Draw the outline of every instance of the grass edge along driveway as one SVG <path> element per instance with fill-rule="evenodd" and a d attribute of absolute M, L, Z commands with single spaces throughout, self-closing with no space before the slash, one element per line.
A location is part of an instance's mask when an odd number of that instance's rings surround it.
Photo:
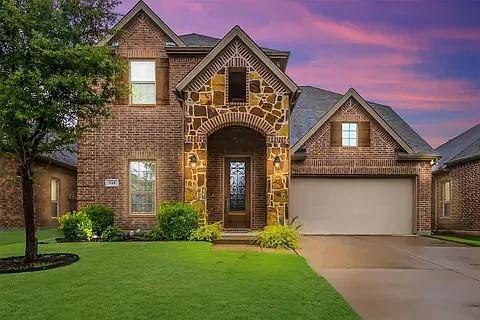
<path fill-rule="evenodd" d="M 70 252 L 78 254 L 81 258 L 79 262 L 66 267 L 38 272 L 18 274 L 0 274 L 0 314 L 9 319 L 148 319 L 153 318 L 160 319 L 359 319 L 354 311 L 326 280 L 317 275 L 301 256 L 272 253 L 213 251 L 209 243 L 179 242 L 68 243 L 49 243 L 40 245 L 40 252 Z M 0 257 L 22 255 L 23 243 L 0 244 Z"/>

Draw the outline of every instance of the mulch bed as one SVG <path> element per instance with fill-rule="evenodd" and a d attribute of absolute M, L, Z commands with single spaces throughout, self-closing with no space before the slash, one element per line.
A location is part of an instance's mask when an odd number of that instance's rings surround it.
<path fill-rule="evenodd" d="M 41 254 L 37 256 L 37 260 L 30 263 L 26 263 L 24 256 L 20 256 L 4 258 L 0 258 L 0 273 L 13 273 L 28 272 L 45 270 L 59 267 L 69 265 L 79 260 L 79 256 L 75 254 L 65 253 L 54 253 L 50 254 Z"/>

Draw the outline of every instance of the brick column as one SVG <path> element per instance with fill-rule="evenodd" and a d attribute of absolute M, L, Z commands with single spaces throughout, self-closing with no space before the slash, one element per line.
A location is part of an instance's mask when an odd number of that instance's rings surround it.
<path fill-rule="evenodd" d="M 420 164 L 419 172 L 417 178 L 417 233 L 422 234 L 431 232 L 432 220 L 431 192 L 432 188 L 432 181 L 431 166 L 428 162 L 424 162 Z"/>

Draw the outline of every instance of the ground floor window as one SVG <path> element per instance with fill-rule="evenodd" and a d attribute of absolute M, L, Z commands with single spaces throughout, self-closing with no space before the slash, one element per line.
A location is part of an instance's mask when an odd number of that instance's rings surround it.
<path fill-rule="evenodd" d="M 58 217 L 59 215 L 59 201 L 60 183 L 59 179 L 55 178 L 51 179 L 51 186 L 50 190 L 51 198 L 51 216 L 54 217 Z"/>
<path fill-rule="evenodd" d="M 443 195 L 442 193 L 443 201 L 443 216 L 449 216 L 451 213 L 451 183 L 450 181 L 447 181 L 443 182 Z"/>
<path fill-rule="evenodd" d="M 155 164 L 153 161 L 141 160 L 130 161 L 129 169 L 130 191 L 130 210 L 132 214 L 154 214 L 155 210 L 155 187 L 156 173 Z"/>

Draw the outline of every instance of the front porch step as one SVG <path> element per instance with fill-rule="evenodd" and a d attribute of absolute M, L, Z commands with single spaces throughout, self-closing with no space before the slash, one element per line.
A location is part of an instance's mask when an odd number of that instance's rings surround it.
<path fill-rule="evenodd" d="M 253 244 L 254 241 L 258 233 L 254 232 L 224 232 L 221 237 L 220 239 L 214 240 L 214 244 L 233 244 L 246 245 Z"/>

